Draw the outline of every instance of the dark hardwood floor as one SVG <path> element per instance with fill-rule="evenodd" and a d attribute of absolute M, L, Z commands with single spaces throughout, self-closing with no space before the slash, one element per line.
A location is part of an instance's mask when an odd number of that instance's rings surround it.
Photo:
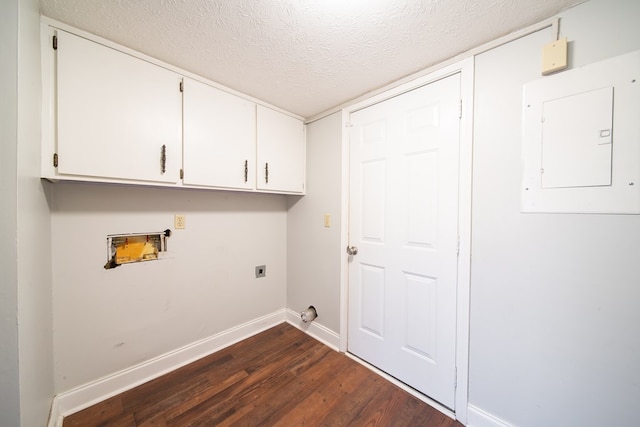
<path fill-rule="evenodd" d="M 410 395 L 350 358 L 329 348 L 288 324 L 284 323 L 170 373 L 65 418 L 63 427 L 80 426 L 259 426 L 407 426 L 458 427 L 462 425 Z"/>

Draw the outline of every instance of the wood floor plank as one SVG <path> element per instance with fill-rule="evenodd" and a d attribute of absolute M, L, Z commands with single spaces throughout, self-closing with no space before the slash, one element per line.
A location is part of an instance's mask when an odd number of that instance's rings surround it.
<path fill-rule="evenodd" d="M 337 362 L 337 366 L 333 365 L 324 381 L 316 384 L 314 391 L 303 400 L 297 403 L 288 413 L 284 412 L 274 424 L 283 427 L 294 425 L 319 425 L 324 417 L 330 412 L 334 410 L 334 406 L 340 401 L 348 396 L 363 382 L 367 375 L 366 368 L 358 364 L 338 353 L 332 353 Z"/>
<path fill-rule="evenodd" d="M 397 390 L 390 386 L 385 385 L 380 391 L 375 393 L 366 403 L 356 417 L 355 416 L 350 424 L 369 425 L 388 425 L 381 421 L 385 418 L 385 414 L 393 408 L 394 400 Z"/>
<path fill-rule="evenodd" d="M 121 396 L 119 395 L 111 398 L 107 399 L 99 404 L 90 407 L 64 418 L 64 427 L 76 426 L 99 425 L 110 421 L 124 414 Z"/>
<path fill-rule="evenodd" d="M 397 427 L 415 425 L 421 425 L 419 424 L 412 424 L 412 420 L 413 414 L 417 411 L 424 411 L 427 409 L 422 405 L 426 405 L 425 403 L 407 393 L 399 392 L 394 397 L 393 401 L 390 403 L 382 417 L 380 425 L 384 425 L 392 427 Z"/>
<path fill-rule="evenodd" d="M 268 384 L 264 391 L 272 397 L 255 404 L 255 411 L 260 414 L 260 421 L 268 425 L 273 424 L 273 420 L 280 418 L 279 413 L 287 413 L 300 401 L 313 392 L 314 380 L 318 378 L 325 373 L 324 369 L 312 369 L 319 366 L 317 362 L 323 359 L 328 353 L 333 351 L 324 346 L 320 345 L 316 345 L 318 351 L 310 350 L 304 353 L 303 358 L 291 363 L 291 368 L 285 373 L 279 375 L 274 378 L 282 378 L 283 383 Z M 316 363 L 313 366 L 308 362 L 313 359 Z M 248 421 L 250 413 L 243 418 Z M 238 421 L 242 422 L 242 418 Z"/>
<path fill-rule="evenodd" d="M 119 395 L 65 418 L 63 427 L 78 426 L 140 427 L 233 426 L 357 426 L 361 425 L 447 427 L 461 427 L 462 425 L 439 412 L 345 355 L 334 351 L 290 325 L 283 323 Z"/>
<path fill-rule="evenodd" d="M 290 417 L 292 412 L 300 412 L 300 407 L 313 402 L 304 402 L 311 396 L 317 394 L 322 398 L 322 394 L 317 391 L 325 388 L 334 379 L 336 375 L 340 375 L 348 368 L 341 355 L 323 345 L 322 358 L 317 360 L 305 370 L 295 369 L 291 371 L 296 373 L 296 381 L 295 385 L 289 393 L 283 395 L 278 399 L 282 401 L 278 409 L 264 420 L 270 424 L 275 424 L 284 418 L 285 419 Z"/>
<path fill-rule="evenodd" d="M 182 404 L 169 408 L 163 412 L 164 416 L 168 421 L 178 417 L 184 413 L 198 407 L 198 406 L 211 399 L 223 391 L 249 376 L 245 370 L 241 370 L 220 382 L 209 382 L 209 387 L 198 394 L 186 399 Z"/>
<path fill-rule="evenodd" d="M 297 404 L 273 423 L 273 427 L 307 426 L 315 425 L 318 422 L 317 413 L 323 413 L 322 409 L 326 406 L 326 399 L 321 393 L 314 391 Z"/>
<path fill-rule="evenodd" d="M 223 391 L 208 401 L 203 402 L 202 406 L 186 412 L 174 421 L 178 425 L 198 425 L 202 420 L 221 421 L 234 406 L 254 405 L 254 400 L 266 400 L 266 391 L 277 381 L 283 381 L 283 376 L 287 373 L 286 366 L 293 359 L 303 357 L 310 346 L 315 345 L 314 340 L 304 340 L 303 342 L 295 341 L 282 345 L 277 349 L 260 355 L 259 359 L 252 359 L 245 369 L 249 375 L 243 380 L 238 382 L 235 386 Z"/>
<path fill-rule="evenodd" d="M 341 426 L 352 425 L 351 421 L 357 418 L 364 405 L 380 391 L 377 385 L 380 381 L 381 377 L 367 376 L 348 397 L 347 399 L 341 399 L 333 406 L 333 410 L 325 415 L 325 417 L 321 420 L 320 425 L 333 426 Z"/>
<path fill-rule="evenodd" d="M 167 427 L 165 416 L 162 414 L 158 414 L 158 415 L 136 424 L 137 427 Z"/>
<path fill-rule="evenodd" d="M 226 384 L 229 378 L 237 379 L 248 376 L 245 370 L 238 370 L 238 367 L 249 364 L 259 365 L 264 356 L 257 352 L 251 351 L 251 344 L 259 348 L 264 348 L 266 354 L 274 354 L 276 349 L 280 349 L 286 344 L 294 345 L 282 331 L 269 331 L 261 338 L 264 343 L 253 337 L 235 346 L 236 350 L 235 356 L 226 349 L 198 361 L 193 364 L 168 374 L 169 378 L 161 378 L 157 380 L 157 384 L 150 384 L 130 399 L 126 399 L 126 407 L 134 408 L 144 406 L 144 409 L 136 411 L 136 416 L 139 422 L 143 422 L 148 414 L 163 411 L 168 411 L 165 417 L 168 423 L 172 423 L 171 419 L 189 411 L 194 405 L 189 392 L 192 387 L 198 387 L 196 391 L 203 394 L 197 400 L 196 405 L 205 401 L 215 392 L 219 393 L 225 389 L 216 390 L 220 383 Z M 158 391 L 156 387 L 164 388 Z"/>

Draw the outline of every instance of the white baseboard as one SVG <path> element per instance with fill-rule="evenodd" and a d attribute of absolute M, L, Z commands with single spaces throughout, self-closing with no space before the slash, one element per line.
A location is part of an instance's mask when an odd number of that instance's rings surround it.
<path fill-rule="evenodd" d="M 47 427 L 63 427 L 63 417 L 60 413 L 59 408 L 59 403 L 58 396 L 54 396 L 52 401 L 51 408 L 47 425 Z"/>
<path fill-rule="evenodd" d="M 485 411 L 470 404 L 468 405 L 467 422 L 467 427 L 513 427 L 512 425 Z"/>
<path fill-rule="evenodd" d="M 137 365 L 55 396 L 52 405 L 48 427 L 61 427 L 63 417 L 75 413 L 92 405 L 144 383 L 188 364 L 265 330 L 284 322 L 287 316 L 284 308 L 275 312 L 240 325 Z"/>
<path fill-rule="evenodd" d="M 299 329 L 326 345 L 337 351 L 339 351 L 340 338 L 338 334 L 322 325 L 316 321 L 306 323 L 301 320 L 300 313 L 298 313 L 287 307 L 286 312 L 286 322 Z"/>

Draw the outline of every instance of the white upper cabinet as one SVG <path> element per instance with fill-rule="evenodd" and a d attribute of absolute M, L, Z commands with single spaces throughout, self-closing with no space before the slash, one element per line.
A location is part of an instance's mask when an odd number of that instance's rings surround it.
<path fill-rule="evenodd" d="M 183 104 L 184 111 L 183 150 L 184 185 L 190 185 L 242 189 L 255 189 L 256 132 L 256 104 L 247 100 L 194 80 L 185 77 L 184 81 Z"/>
<path fill-rule="evenodd" d="M 43 17 L 41 40 L 43 81 L 43 132 L 41 176 L 52 181 L 64 180 L 121 183 L 156 186 L 191 187 L 291 194 L 304 194 L 305 168 L 305 134 L 303 122 L 297 118 L 261 105 L 256 100 L 237 93 L 139 53 L 59 23 L 46 23 Z"/>
<path fill-rule="evenodd" d="M 115 180 L 130 180 L 163 183 L 178 183 L 181 160 L 181 97 L 179 84 L 181 76 L 166 69 L 67 32 L 58 30 L 57 37 L 55 88 L 56 92 L 57 124 L 56 148 L 58 164 L 57 175 L 66 175 L 105 178 Z"/>
<path fill-rule="evenodd" d="M 258 105 L 257 110 L 257 189 L 266 191 L 290 193 L 304 193 L 305 173 L 305 135 L 302 121 L 277 111 Z"/>

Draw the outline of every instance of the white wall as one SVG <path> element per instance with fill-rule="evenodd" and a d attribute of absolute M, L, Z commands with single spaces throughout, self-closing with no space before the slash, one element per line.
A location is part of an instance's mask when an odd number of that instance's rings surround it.
<path fill-rule="evenodd" d="M 637 404 L 640 400 L 640 311 L 637 306 L 640 298 L 640 216 L 547 214 L 520 214 L 519 209 L 521 170 L 521 117 L 522 85 L 539 77 L 541 46 L 550 41 L 551 31 L 545 30 L 478 56 L 476 62 L 473 203 L 470 370 L 469 400 L 471 405 L 512 425 L 523 426 L 576 425 L 584 426 L 637 425 Z M 561 14 L 561 34 L 569 38 L 572 66 L 584 65 L 640 48 L 640 2 L 633 0 L 593 0 Z"/>
<path fill-rule="evenodd" d="M 0 247 L 0 269 L 2 276 L 0 283 L 0 396 L 0 424 L 8 426 L 18 426 L 20 421 L 19 402 L 18 326 L 17 321 L 17 156 L 17 101 L 18 91 L 17 87 L 18 53 L 18 2 L 14 0 L 2 0 L 2 12 L 0 16 L 0 51 L 0 122 L 0 196 L 2 200 L 2 209 L 0 209 L 0 241 L 5 242 Z"/>
<path fill-rule="evenodd" d="M 18 294 L 19 356 L 20 378 L 20 409 L 22 426 L 42 426 L 46 424 L 53 396 L 51 258 L 51 239 L 50 214 L 47 198 L 49 185 L 40 181 L 40 156 L 41 134 L 40 117 L 41 107 L 40 28 L 39 2 L 35 0 L 20 0 L 19 8 L 18 105 L 18 141 L 17 162 L 18 190 L 17 194 Z"/>
<path fill-rule="evenodd" d="M 53 184 L 52 222 L 55 389 L 59 393 L 130 367 L 283 308 L 286 301 L 286 197 L 281 195 L 247 194 L 230 192 L 71 183 Z M 168 241 L 168 259 L 125 265 L 109 270 L 102 268 L 107 260 L 106 238 L 107 234 L 173 230 L 174 213 L 186 214 L 186 229 L 175 231 Z M 263 264 L 267 266 L 266 278 L 255 279 L 254 267 Z"/>
<path fill-rule="evenodd" d="M 39 179 L 40 115 L 39 17 L 37 0 L 3 1 L 0 27 L 3 42 L 0 52 L 0 80 L 2 87 L 0 101 L 0 195 L 3 201 L 0 217 L 0 238 L 3 244 L 0 250 L 0 268 L 2 275 L 0 294 L 0 403 L 0 424 L 4 426 L 46 426 L 53 392 L 50 255 L 50 219 L 45 191 Z"/>
<path fill-rule="evenodd" d="M 315 322 L 324 326 L 339 336 L 340 328 L 340 259 L 343 253 L 340 247 L 341 213 L 341 146 L 342 136 L 341 115 L 339 112 L 307 125 L 307 195 L 303 197 L 290 197 L 289 204 L 287 231 L 288 241 L 287 254 L 288 264 L 287 307 L 298 313 L 312 305 L 317 309 L 319 316 Z M 329 214 L 331 218 L 331 227 L 324 227 L 324 214 Z"/>

